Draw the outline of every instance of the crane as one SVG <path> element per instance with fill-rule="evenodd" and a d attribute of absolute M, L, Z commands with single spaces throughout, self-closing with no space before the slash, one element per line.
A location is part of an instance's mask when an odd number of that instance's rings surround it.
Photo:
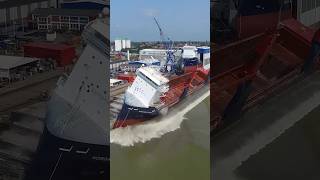
<path fill-rule="evenodd" d="M 166 37 L 159 23 L 155 17 L 154 16 L 154 20 L 159 30 L 160 34 L 160 36 L 161 40 L 165 47 L 167 51 L 167 53 L 166 51 L 167 57 L 165 65 L 164 65 L 166 70 L 169 71 L 174 71 L 175 69 L 175 63 L 173 49 L 173 41 L 168 37 Z"/>

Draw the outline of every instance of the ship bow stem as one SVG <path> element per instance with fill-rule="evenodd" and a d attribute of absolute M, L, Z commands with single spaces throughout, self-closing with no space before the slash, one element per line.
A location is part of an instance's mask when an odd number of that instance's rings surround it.
<path fill-rule="evenodd" d="M 151 119 L 159 115 L 159 111 L 154 107 L 144 108 L 131 106 L 125 103 L 124 103 L 120 112 L 118 115 L 117 119 L 113 125 L 113 129 L 117 128 L 124 127 L 140 123 Z"/>

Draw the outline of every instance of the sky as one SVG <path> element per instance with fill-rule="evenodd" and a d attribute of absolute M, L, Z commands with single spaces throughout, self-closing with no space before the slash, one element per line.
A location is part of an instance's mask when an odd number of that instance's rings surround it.
<path fill-rule="evenodd" d="M 112 40 L 119 38 L 127 38 L 133 41 L 156 41 L 160 40 L 160 33 L 152 17 L 156 17 L 166 36 L 170 37 L 174 41 L 210 41 L 210 0 L 112 0 L 110 4 L 111 17 L 110 35 Z"/>

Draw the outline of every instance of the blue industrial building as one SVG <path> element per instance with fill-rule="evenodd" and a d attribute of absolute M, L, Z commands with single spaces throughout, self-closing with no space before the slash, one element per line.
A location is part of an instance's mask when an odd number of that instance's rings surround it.
<path fill-rule="evenodd" d="M 61 8 L 72 9 L 96 9 L 101 10 L 105 7 L 109 7 L 111 5 L 105 0 L 61 0 L 60 2 L 60 6 Z"/>

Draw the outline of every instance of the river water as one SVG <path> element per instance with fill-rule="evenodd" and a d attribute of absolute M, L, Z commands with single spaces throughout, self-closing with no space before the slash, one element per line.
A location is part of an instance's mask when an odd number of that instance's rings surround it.
<path fill-rule="evenodd" d="M 281 180 L 285 179 L 296 180 L 304 179 L 313 180 L 320 179 L 320 80 L 320 73 L 316 73 L 311 76 L 298 78 L 286 88 L 244 113 L 239 122 L 235 124 L 220 135 L 213 139 L 211 148 L 213 155 L 212 161 L 214 166 L 212 170 L 213 174 L 213 180 L 222 180 L 226 179 L 231 180 Z"/>
<path fill-rule="evenodd" d="M 238 168 L 235 172 L 240 179 L 253 180 L 259 179 L 260 180 L 280 179 L 301 180 L 301 179 L 316 180 L 320 179 L 320 107 L 318 107 L 289 129 L 274 141 L 258 153 L 251 157 Z"/>
<path fill-rule="evenodd" d="M 181 179 L 185 180 L 204 179 L 209 179 L 210 175 L 210 149 L 209 145 L 210 141 L 209 132 L 209 109 L 210 111 L 209 97 L 207 97 L 189 111 L 182 117 L 179 117 L 179 112 L 176 112 L 177 116 L 173 121 L 181 121 L 177 118 L 183 118 L 179 127 L 172 131 L 155 138 L 150 138 L 145 142 L 140 142 L 136 143 L 132 146 L 125 146 L 114 143 L 111 144 L 111 160 L 110 164 L 112 180 L 122 180 L 126 179 L 135 180 L 149 179 L 152 180 L 174 180 Z M 192 102 L 184 102 L 191 105 L 194 101 Z"/>

